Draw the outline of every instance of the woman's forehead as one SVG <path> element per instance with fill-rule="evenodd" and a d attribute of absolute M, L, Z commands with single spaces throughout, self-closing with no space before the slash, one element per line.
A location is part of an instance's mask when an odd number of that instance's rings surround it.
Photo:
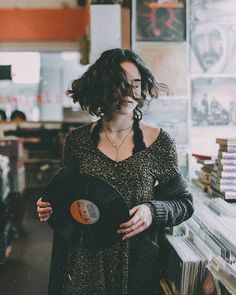
<path fill-rule="evenodd" d="M 141 78 L 141 76 L 138 69 L 135 64 L 131 63 L 133 62 L 126 61 L 121 63 L 121 67 L 125 70 L 128 81 L 135 80 L 140 80 Z"/>

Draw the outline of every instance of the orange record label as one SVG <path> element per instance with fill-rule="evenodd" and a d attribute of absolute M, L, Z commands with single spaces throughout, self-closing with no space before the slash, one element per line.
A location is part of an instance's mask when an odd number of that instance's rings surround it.
<path fill-rule="evenodd" d="M 99 210 L 97 206 L 95 204 L 88 200 L 84 199 L 78 199 L 72 203 L 70 208 L 70 212 L 73 218 L 78 222 L 82 224 L 93 224 L 97 222 L 100 216 Z"/>

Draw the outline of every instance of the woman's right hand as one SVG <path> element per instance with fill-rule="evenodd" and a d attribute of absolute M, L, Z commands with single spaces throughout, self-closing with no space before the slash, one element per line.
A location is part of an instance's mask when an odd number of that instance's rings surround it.
<path fill-rule="evenodd" d="M 50 217 L 53 211 L 51 206 L 49 202 L 43 202 L 42 199 L 41 197 L 40 200 L 39 198 L 36 204 L 37 206 L 37 210 L 38 216 L 41 222 L 46 222 Z"/>

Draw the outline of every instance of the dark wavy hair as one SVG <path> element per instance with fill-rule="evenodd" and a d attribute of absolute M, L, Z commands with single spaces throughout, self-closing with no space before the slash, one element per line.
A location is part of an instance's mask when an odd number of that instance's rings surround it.
<path fill-rule="evenodd" d="M 72 82 L 71 89 L 68 89 L 66 93 L 73 99 L 74 103 L 78 102 L 83 110 L 88 110 L 91 115 L 101 116 L 105 116 L 108 120 L 111 119 L 113 111 L 121 106 L 122 102 L 122 98 L 129 96 L 135 99 L 138 103 L 138 104 L 134 111 L 134 119 L 140 120 L 142 116 L 141 108 L 148 95 L 155 98 L 159 97 L 159 92 L 165 88 L 165 85 L 161 83 L 157 83 L 150 70 L 146 68 L 142 59 L 135 53 L 129 50 L 116 48 L 103 52 L 96 62 L 88 68 L 88 70 L 83 74 L 81 78 L 77 79 Z M 136 97 L 133 90 L 134 86 L 127 82 L 125 70 L 121 67 L 121 63 L 126 61 L 132 62 L 138 69 L 141 76 L 141 97 Z"/>

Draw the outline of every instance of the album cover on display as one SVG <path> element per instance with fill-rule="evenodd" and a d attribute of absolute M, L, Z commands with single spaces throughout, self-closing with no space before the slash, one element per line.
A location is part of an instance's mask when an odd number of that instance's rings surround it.
<path fill-rule="evenodd" d="M 236 88 L 236 78 L 232 77 L 223 77 L 221 78 L 195 78 L 191 80 L 192 104 L 191 108 L 192 110 L 192 122 L 193 126 L 230 126 L 236 125 L 236 98 L 235 94 Z"/>
<path fill-rule="evenodd" d="M 186 9 L 184 0 L 168 0 L 164 2 L 160 3 L 156 1 L 138 0 L 136 3 L 136 41 L 172 41 L 176 42 L 185 41 L 186 37 Z"/>

